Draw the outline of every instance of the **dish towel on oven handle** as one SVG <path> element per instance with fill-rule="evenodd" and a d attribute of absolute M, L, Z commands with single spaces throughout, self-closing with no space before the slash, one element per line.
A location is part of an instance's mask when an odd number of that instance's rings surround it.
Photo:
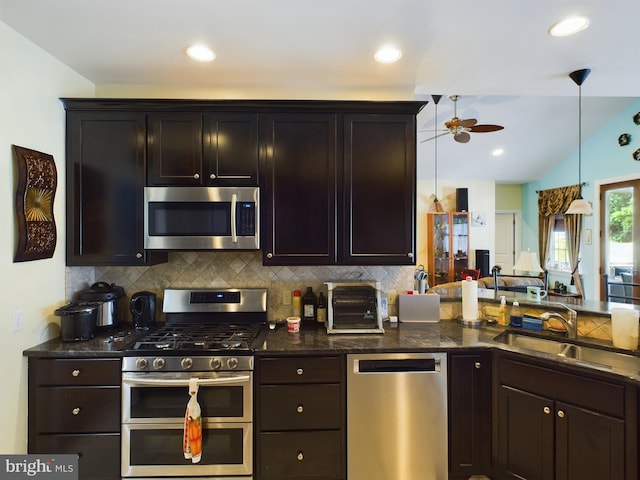
<path fill-rule="evenodd" d="M 201 461 L 202 447 L 202 436 L 201 413 L 201 409 L 197 400 L 198 386 L 198 378 L 191 378 L 189 381 L 189 392 L 190 398 L 187 404 L 185 416 L 185 421 L 183 443 L 183 450 L 185 459 L 191 459 L 192 463 L 197 463 Z"/>

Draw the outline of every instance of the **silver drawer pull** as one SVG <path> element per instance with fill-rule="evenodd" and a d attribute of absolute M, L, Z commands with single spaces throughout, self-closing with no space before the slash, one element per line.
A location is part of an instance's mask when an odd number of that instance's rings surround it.
<path fill-rule="evenodd" d="M 560 410 L 557 413 L 558 417 L 563 418 L 564 418 L 565 415 L 564 411 Z"/>
<path fill-rule="evenodd" d="M 80 413 L 81 409 L 79 407 L 75 407 L 72 411 L 73 416 L 74 415 L 78 415 Z"/>
<path fill-rule="evenodd" d="M 80 373 L 80 370 L 78 369 L 74 369 L 71 373 L 72 376 L 74 377 L 78 377 Z"/>
<path fill-rule="evenodd" d="M 298 368 L 296 371 L 296 372 L 298 375 L 302 375 L 304 372 L 302 368 Z"/>
<path fill-rule="evenodd" d="M 298 461 L 302 461 L 304 458 L 302 451 L 301 453 L 300 451 L 297 455 L 297 459 Z"/>
<path fill-rule="evenodd" d="M 475 362 L 474 366 L 475 366 L 476 369 L 480 369 L 481 367 L 481 363 L 479 362 Z"/>
<path fill-rule="evenodd" d="M 543 411 L 545 414 L 549 414 L 550 412 L 550 408 L 547 406 L 546 405 L 543 409 Z"/>
<path fill-rule="evenodd" d="M 299 413 L 303 413 L 304 410 L 303 405 L 298 405 L 296 411 Z"/>

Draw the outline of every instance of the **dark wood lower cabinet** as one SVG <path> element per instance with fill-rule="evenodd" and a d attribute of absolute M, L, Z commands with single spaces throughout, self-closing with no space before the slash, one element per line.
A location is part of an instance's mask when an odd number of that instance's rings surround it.
<path fill-rule="evenodd" d="M 491 475 L 491 393 L 492 355 L 490 351 L 474 353 L 450 353 L 448 361 L 448 377 L 449 411 L 448 415 L 449 447 L 449 480 L 466 479 L 473 475 Z"/>
<path fill-rule="evenodd" d="M 29 403 L 28 408 L 28 454 L 79 454 L 78 479 L 120 479 L 121 361 L 117 358 L 30 358 L 28 364 Z"/>
<path fill-rule="evenodd" d="M 497 394 L 498 479 L 557 480 L 637 480 L 638 470 L 637 409 L 636 386 L 591 373 L 583 375 L 558 368 L 549 368 L 510 358 L 499 358 L 498 363 Z"/>

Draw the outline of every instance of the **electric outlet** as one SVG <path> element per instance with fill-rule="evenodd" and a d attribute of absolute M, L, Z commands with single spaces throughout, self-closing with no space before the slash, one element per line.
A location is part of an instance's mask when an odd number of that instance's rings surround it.
<path fill-rule="evenodd" d="M 13 333 L 20 331 L 23 327 L 23 311 L 19 309 L 17 310 L 13 310 L 12 314 L 11 325 L 11 329 Z"/>
<path fill-rule="evenodd" d="M 395 290 L 389 290 L 385 292 L 385 294 L 387 298 L 388 305 L 395 305 L 397 302 L 397 291 Z"/>
<path fill-rule="evenodd" d="M 282 293 L 282 304 L 286 306 L 287 306 L 292 304 L 292 291 L 290 290 L 285 289 Z"/>

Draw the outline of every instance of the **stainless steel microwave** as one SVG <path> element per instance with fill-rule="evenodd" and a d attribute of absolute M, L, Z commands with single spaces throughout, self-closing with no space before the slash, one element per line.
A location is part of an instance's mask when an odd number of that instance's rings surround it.
<path fill-rule="evenodd" d="M 170 250 L 255 250 L 260 248 L 259 233 L 259 200 L 260 192 L 258 187 L 182 187 L 167 186 L 163 187 L 144 187 L 144 239 L 145 249 Z"/>

